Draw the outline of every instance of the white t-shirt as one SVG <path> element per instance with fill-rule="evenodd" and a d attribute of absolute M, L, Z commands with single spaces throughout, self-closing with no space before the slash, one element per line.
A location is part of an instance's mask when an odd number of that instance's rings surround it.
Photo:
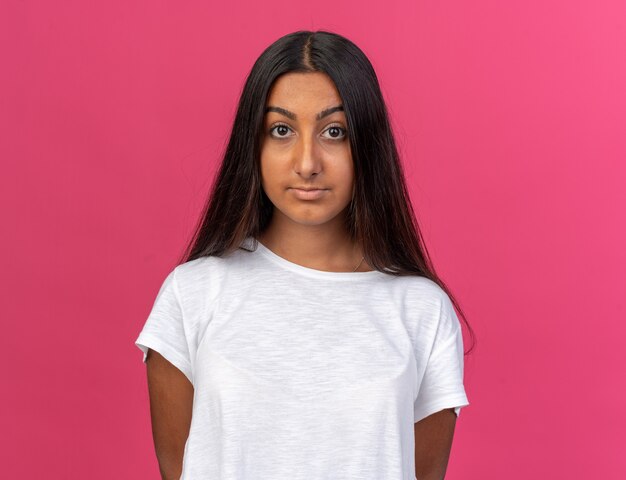
<path fill-rule="evenodd" d="M 420 276 L 397 277 L 380 272 L 325 272 L 289 262 L 258 242 L 255 252 L 240 249 L 225 257 L 203 257 L 177 266 L 165 278 L 151 312 L 135 344 L 144 352 L 144 363 L 148 348 L 155 350 L 183 372 L 194 386 L 192 421 L 184 455 L 182 479 L 347 480 L 415 480 L 413 423 L 442 409 L 454 407 L 458 417 L 461 407 L 469 405 L 463 385 L 463 344 L 460 324 L 449 298 L 435 282 Z M 253 248 L 251 236 L 242 245 Z"/>

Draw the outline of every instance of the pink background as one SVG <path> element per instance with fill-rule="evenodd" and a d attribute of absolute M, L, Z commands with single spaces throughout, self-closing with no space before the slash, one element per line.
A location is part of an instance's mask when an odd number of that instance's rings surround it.
<path fill-rule="evenodd" d="M 3 209 L 2 262 L 3 332 L 0 343 L 4 390 L 0 415 L 2 478 L 159 478 L 152 442 L 145 368 L 134 342 L 167 271 L 172 268 L 190 234 L 224 146 L 244 79 L 260 52 L 280 36 L 299 29 L 328 29 L 349 37 L 366 52 L 377 71 L 391 113 L 417 212 L 437 267 L 463 305 L 478 336 L 477 350 L 466 359 L 466 388 L 471 405 L 464 409 L 458 422 L 448 472 L 448 479 L 626 478 L 624 447 L 626 391 L 624 381 L 626 198 L 626 3 L 622 1 L 387 1 L 365 6 L 362 2 L 176 2 L 172 1 L 46 2 L 5 0 L 0 4 L 1 99 L 0 110 L 0 198 Z"/>

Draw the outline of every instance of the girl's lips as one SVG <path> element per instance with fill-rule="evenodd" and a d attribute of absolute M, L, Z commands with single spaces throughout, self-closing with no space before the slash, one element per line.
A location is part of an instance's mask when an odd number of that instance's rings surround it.
<path fill-rule="evenodd" d="M 329 190 L 323 189 L 305 190 L 294 188 L 289 189 L 298 199 L 305 200 L 315 200 L 320 198 Z"/>

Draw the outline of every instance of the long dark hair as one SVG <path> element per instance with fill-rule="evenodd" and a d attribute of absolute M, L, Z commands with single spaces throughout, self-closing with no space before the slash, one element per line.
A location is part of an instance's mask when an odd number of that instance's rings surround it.
<path fill-rule="evenodd" d="M 342 100 L 354 166 L 355 184 L 354 197 L 348 208 L 346 227 L 352 239 L 361 243 L 366 262 L 375 269 L 393 275 L 417 275 L 427 277 L 436 283 L 446 292 L 468 328 L 474 343 L 475 335 L 458 303 L 446 285 L 437 275 L 430 259 L 411 203 L 387 111 L 376 74 L 366 55 L 350 40 L 335 33 L 319 30 L 294 32 L 281 37 L 264 50 L 252 67 L 243 88 L 227 146 L 199 222 L 180 262 L 184 263 L 204 256 L 223 256 L 241 247 L 243 241 L 250 236 L 255 241 L 271 221 L 273 206 L 262 188 L 259 162 L 266 98 L 274 82 L 280 75 L 290 72 L 324 72 L 332 79 Z"/>

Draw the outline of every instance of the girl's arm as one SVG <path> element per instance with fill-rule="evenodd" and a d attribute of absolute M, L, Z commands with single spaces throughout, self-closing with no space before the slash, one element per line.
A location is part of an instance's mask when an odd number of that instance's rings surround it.
<path fill-rule="evenodd" d="M 185 375 L 156 351 L 150 349 L 146 358 L 151 417 L 153 438 L 160 471 L 163 480 L 178 480 L 182 472 L 184 447 L 189 434 L 191 422 L 194 390 L 193 386 Z"/>
<path fill-rule="evenodd" d="M 415 444 L 415 458 L 416 476 L 417 480 L 444 480 L 451 449 L 456 420 L 456 415 L 453 408 L 449 408 L 435 413 L 426 417 L 414 424 Z"/>

